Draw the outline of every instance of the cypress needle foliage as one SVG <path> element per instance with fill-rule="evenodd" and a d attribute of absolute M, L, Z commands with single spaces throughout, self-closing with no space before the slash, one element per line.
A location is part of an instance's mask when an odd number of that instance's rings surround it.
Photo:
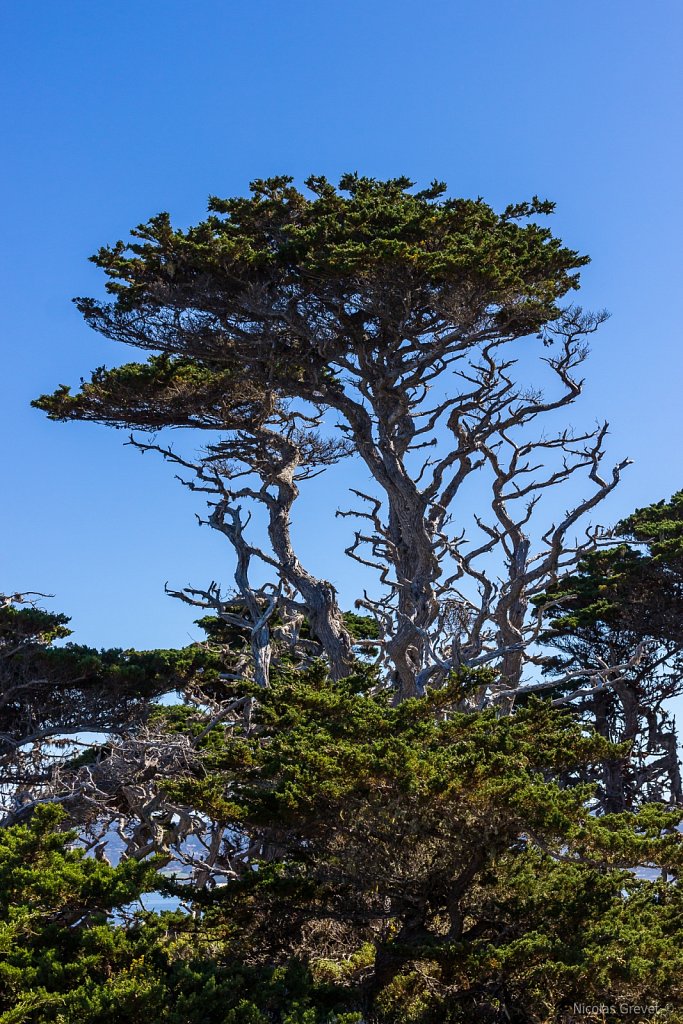
<path fill-rule="evenodd" d="M 157 353 L 146 363 L 96 369 L 76 395 L 65 385 L 32 403 L 54 419 L 90 419 L 115 425 L 157 427 L 165 425 L 220 426 L 234 417 L 245 419 L 270 395 L 310 397 L 343 391 L 343 363 L 372 338 L 375 347 L 390 346 L 401 337 L 425 339 L 448 326 L 458 338 L 517 338 L 539 331 L 559 316 L 558 300 L 578 287 L 578 270 L 590 260 L 567 247 L 546 227 L 530 219 L 552 213 L 554 204 L 539 199 L 510 205 L 500 215 L 482 200 L 447 198 L 443 182 L 417 192 L 408 178 L 378 180 L 347 173 L 337 187 L 322 176 L 309 176 L 302 192 L 286 176 L 254 181 L 248 197 L 209 200 L 209 218 L 186 230 L 174 227 L 166 212 L 131 230 L 132 240 L 101 248 L 91 260 L 105 272 L 111 303 L 85 298 L 75 300 L 89 324 L 104 335 Z"/>
<path fill-rule="evenodd" d="M 683 648 L 683 492 L 678 492 L 668 501 L 661 501 L 636 511 L 616 525 L 614 533 L 625 542 L 592 554 L 580 564 L 578 573 L 566 576 L 549 598 L 562 600 L 560 611 L 552 616 L 552 628 L 555 634 L 569 634 L 583 627 L 600 625 L 615 632 L 631 632 L 632 642 L 644 639 L 672 642 Z"/>
<path fill-rule="evenodd" d="M 613 811 L 644 799 L 664 799 L 680 805 L 683 801 L 675 726 L 667 701 L 683 692 L 683 493 L 679 492 L 670 499 L 639 509 L 616 525 L 614 532 L 620 543 L 586 556 L 574 572 L 564 576 L 557 587 L 537 601 L 546 607 L 547 628 L 542 640 L 560 652 L 548 668 L 562 671 L 594 668 L 598 664 L 630 664 L 614 688 L 594 694 L 584 706 L 604 736 L 631 742 L 631 761 L 607 765 L 602 781 L 605 805 Z"/>
<path fill-rule="evenodd" d="M 90 765 L 109 757 L 114 746 L 124 737 L 137 736 L 152 712 L 156 701 L 165 695 L 186 690 L 201 681 L 208 689 L 219 679 L 224 667 L 219 651 L 198 643 L 184 649 L 143 651 L 93 648 L 70 641 L 69 617 L 31 605 L 27 596 L 13 595 L 0 604 L 0 828 L 26 817 L 37 802 L 55 800 L 67 803 L 74 820 L 97 819 L 106 796 L 90 776 Z M 110 777 L 105 786 L 109 793 L 127 780 Z M 87 791 L 85 800 L 78 799 Z"/>
<path fill-rule="evenodd" d="M 590 813 L 590 788 L 563 789 L 550 779 L 560 770 L 604 758 L 607 743 L 539 700 L 510 717 L 459 714 L 455 708 L 463 683 L 394 708 L 384 696 L 372 696 L 368 670 L 334 684 L 321 669 L 283 674 L 260 698 L 249 733 L 216 725 L 202 738 L 202 760 L 194 773 L 168 782 L 166 788 L 225 824 L 234 844 L 251 843 L 250 869 L 215 889 L 198 892 L 155 875 L 155 865 L 130 861 L 116 869 L 63 850 L 65 837 L 50 834 L 56 815 L 51 809 L 4 833 L 2 888 L 5 965 L 0 971 L 3 1012 L 20 1006 L 27 1022 L 171 1021 L 175 1024 L 314 1024 L 556 1021 L 571 1002 L 677 1002 L 681 1000 L 680 889 L 671 883 L 636 878 L 630 868 L 639 864 L 678 873 L 683 855 L 677 815 L 651 804 L 639 813 L 597 817 Z M 103 916 L 148 887 L 180 892 L 195 913 L 146 916 L 118 925 Z M 159 709 L 172 734 L 184 726 L 174 709 Z"/>
<path fill-rule="evenodd" d="M 245 529 L 234 495 L 267 509 L 272 556 L 260 546 L 241 550 L 240 588 L 248 587 L 248 560 L 261 555 L 289 592 L 297 594 L 336 679 L 351 671 L 353 638 L 343 623 L 333 586 L 308 572 L 294 552 L 288 524 L 301 482 L 356 454 L 373 484 L 360 483 L 353 497 L 370 508 L 339 511 L 370 524 L 344 552 L 380 574 L 381 597 L 364 597 L 358 606 L 376 616 L 388 682 L 403 697 L 419 696 L 427 683 L 443 682 L 451 670 L 499 650 L 506 686 L 519 685 L 523 660 L 518 636 L 528 632 L 526 588 L 539 581 L 533 553 L 504 536 L 515 518 L 493 505 L 498 522 L 484 547 L 473 541 L 478 557 L 497 547 L 508 583 L 484 600 L 482 614 L 463 606 L 446 563 L 454 556 L 474 580 L 479 569 L 467 561 L 465 535 L 447 539 L 450 508 L 461 485 L 486 462 L 505 477 L 510 431 L 574 401 L 582 387 L 574 372 L 586 356 L 585 340 L 605 318 L 561 303 L 575 288 L 588 258 L 565 246 L 544 223 L 554 204 L 537 198 L 496 211 L 481 199 L 452 198 L 438 180 L 420 190 L 405 176 L 382 180 L 345 173 L 336 184 L 314 174 L 299 189 L 287 175 L 255 180 L 247 197 L 210 198 L 208 217 L 188 229 L 177 228 L 165 212 L 132 230 L 130 239 L 102 248 L 92 259 L 106 276 L 107 301 L 85 297 L 75 301 L 86 320 L 98 333 L 151 354 L 146 362 L 95 370 L 74 394 L 66 384 L 33 403 L 55 420 L 89 420 L 127 428 L 197 427 L 224 432 L 220 441 L 191 463 L 167 449 L 133 440 L 143 451 L 152 447 L 198 477 L 187 485 L 217 498 L 206 522 L 240 547 Z M 615 486 L 622 463 L 610 483 L 597 475 L 605 429 L 544 439 L 534 446 L 567 456 L 551 479 L 495 492 L 524 496 L 592 466 L 590 481 L 597 490 L 553 529 L 555 537 L 542 563 L 542 575 L 553 579 L 567 529 Z M 547 400 L 529 380 L 514 381 L 510 375 L 516 359 L 507 346 L 531 349 L 561 394 Z M 254 636 L 256 672 L 266 686 L 271 654 L 265 621 Z M 524 472 L 513 455 L 508 479 Z M 323 424 L 329 410 L 337 421 Z"/>
<path fill-rule="evenodd" d="M 127 1006 L 143 1009 L 150 1002 L 143 992 L 137 993 L 127 976 L 148 945 L 147 940 L 131 931 L 113 928 L 108 922 L 111 911 L 135 899 L 156 880 L 156 864 L 128 861 L 116 869 L 64 846 L 76 835 L 56 831 L 64 813 L 57 807 L 37 807 L 29 825 L 18 825 L 0 831 L 0 998 L 1 1021 L 116 1020 L 114 1014 L 100 1012 L 108 1002 L 112 1012 L 119 996 L 123 1020 L 132 1020 Z"/>
<path fill-rule="evenodd" d="M 71 850 L 56 808 L 38 806 L 24 824 L 0 830 L 0 1020 L 45 1024 L 94 1024 L 146 1020 L 178 1024 L 311 1024 L 557 1020 L 572 1002 L 680 1003 L 682 905 L 676 880 L 681 864 L 680 815 L 650 803 L 636 814 L 593 815 L 591 787 L 560 788 L 554 779 L 627 756 L 626 751 L 583 729 L 573 716 L 534 699 L 507 718 L 491 711 L 476 715 L 458 712 L 463 695 L 491 683 L 491 673 L 471 670 L 423 698 L 394 706 L 367 665 L 342 682 L 330 682 L 322 661 L 309 670 L 280 668 L 267 691 L 222 679 L 216 650 L 191 650 L 124 657 L 87 654 L 100 674 L 109 660 L 114 674 L 103 691 L 119 692 L 113 680 L 151 684 L 150 695 L 179 682 L 179 674 L 202 658 L 209 689 L 227 699 L 258 698 L 250 724 L 214 722 L 201 706 L 151 709 L 146 721 L 159 733 L 200 742 L 192 769 L 159 781 L 167 795 L 224 827 L 236 849 L 250 847 L 246 870 L 211 891 L 167 881 L 153 862 L 129 859 L 116 868 Z M 7 665 L 20 655 L 33 672 L 83 659 L 83 650 L 51 648 L 54 640 L 69 638 L 66 617 L 11 605 L 2 618 Z M 132 914 L 124 908 L 146 890 L 177 892 L 194 913 Z M 231 640 L 213 619 L 203 625 L 219 645 Z M 638 864 L 664 876 L 654 881 L 634 876 Z M 360 636 L 373 634 L 361 618 L 350 623 Z"/>

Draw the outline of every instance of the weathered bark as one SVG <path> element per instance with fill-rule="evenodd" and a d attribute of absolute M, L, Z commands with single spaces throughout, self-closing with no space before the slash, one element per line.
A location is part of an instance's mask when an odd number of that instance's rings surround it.
<path fill-rule="evenodd" d="M 453 359 L 472 388 L 445 400 L 428 413 L 413 394 L 418 380 L 426 390 L 430 370 L 425 364 L 407 374 L 400 359 L 381 358 L 363 338 L 356 338 L 357 363 L 344 366 L 361 399 L 333 390 L 326 399 L 342 415 L 345 429 L 379 489 L 380 499 L 355 491 L 372 508 L 341 513 L 371 522 L 370 533 L 358 531 L 347 553 L 379 573 L 386 597 L 358 602 L 378 617 L 383 631 L 383 656 L 400 698 L 419 695 L 426 684 L 437 685 L 455 668 L 492 659 L 499 670 L 501 688 L 514 690 L 520 684 L 539 625 L 528 616 L 532 600 L 597 543 L 597 533 L 589 534 L 583 543 L 569 546 L 566 533 L 613 490 L 627 461 L 620 463 L 606 481 L 598 473 L 607 426 L 579 436 L 566 431 L 532 442 L 515 441 L 512 434 L 540 416 L 574 402 L 582 387 L 571 373 L 585 355 L 579 339 L 599 322 L 569 314 L 559 355 L 547 361 L 564 389 L 557 400 L 526 395 L 509 377 L 510 362 L 495 354 L 505 338 L 479 346 L 480 338 L 464 338 Z M 596 489 L 544 533 L 544 548 L 533 550 L 526 526 L 544 490 L 558 485 L 585 468 Z M 445 530 L 453 505 L 465 481 L 480 470 L 492 474 L 491 519 L 476 517 L 485 540 L 473 548 L 466 530 L 456 535 Z M 427 447 L 437 444 L 433 432 L 444 415 L 455 445 L 444 457 L 424 461 L 416 474 L 407 468 L 425 433 Z M 460 605 L 459 625 L 464 635 L 444 636 L 444 626 L 454 605 Z M 498 580 L 477 562 L 493 555 L 498 559 Z M 457 588 L 458 581 L 474 583 L 480 592 L 478 602 Z M 560 467 L 545 469 L 546 458 L 559 454 Z M 455 572 L 444 580 L 448 558 L 455 562 Z M 517 514 L 515 503 L 525 499 L 526 507 Z M 361 552 L 364 545 L 372 550 L 367 557 Z"/>
<path fill-rule="evenodd" d="M 236 562 L 234 574 L 239 600 L 243 603 L 247 617 L 244 624 L 250 629 L 254 679 L 261 685 L 268 685 L 272 648 L 268 622 L 278 607 L 279 598 L 266 597 L 262 589 L 254 589 L 249 581 L 248 572 L 251 558 L 259 559 L 273 569 L 280 583 L 288 585 L 300 600 L 300 605 L 312 632 L 328 661 L 332 677 L 338 679 L 350 674 L 355 660 L 352 640 L 346 628 L 334 588 L 328 581 L 317 578 L 304 567 L 294 550 L 290 529 L 292 509 L 299 495 L 298 480 L 313 474 L 318 466 L 332 463 L 345 454 L 342 446 L 322 442 L 313 431 L 317 420 L 280 410 L 273 404 L 271 416 L 281 428 L 280 432 L 261 420 L 255 420 L 249 427 L 224 438 L 200 460 L 186 460 L 170 449 L 132 439 L 131 444 L 143 451 L 154 450 L 171 462 L 193 472 L 194 478 L 181 481 L 193 490 L 207 494 L 214 508 L 205 522 L 228 538 L 235 552 Z M 273 554 L 245 540 L 241 509 L 237 502 L 245 500 L 264 506 L 268 517 L 268 534 Z M 235 618 L 218 594 L 189 588 L 184 592 L 170 591 L 176 596 L 194 603 L 199 595 L 227 621 Z M 296 431 L 297 419 L 308 421 L 309 433 Z M 258 481 L 258 486 L 243 483 L 241 478 L 251 473 Z"/>
<path fill-rule="evenodd" d="M 209 524 L 229 538 L 235 553 L 236 563 L 234 574 L 239 596 L 250 618 L 250 635 L 251 657 L 255 682 L 262 687 L 268 687 L 272 655 L 269 621 L 275 609 L 276 604 L 274 600 L 268 601 L 265 608 L 257 596 L 249 580 L 249 568 L 252 552 L 243 535 L 243 527 L 239 509 L 231 508 L 225 500 L 219 502 L 209 518 Z M 224 614 L 221 608 L 217 608 L 219 615 Z"/>
<path fill-rule="evenodd" d="M 301 597 L 312 633 L 320 643 L 327 657 L 332 678 L 339 679 L 349 674 L 355 660 L 350 636 L 345 626 L 334 588 L 328 581 L 315 577 L 303 567 L 293 548 L 290 527 L 292 506 L 300 494 L 294 474 L 301 455 L 297 446 L 269 436 L 268 441 L 277 443 L 282 457 L 281 464 L 275 468 L 274 477 L 276 488 L 275 497 L 264 490 L 262 496 L 269 512 L 268 533 L 280 574 Z"/>
<path fill-rule="evenodd" d="M 625 784 L 623 762 L 617 759 L 607 759 L 601 767 L 602 771 L 602 808 L 605 813 L 619 813 L 626 809 Z M 617 699 L 615 694 L 608 692 L 594 695 L 594 704 L 595 727 L 597 732 L 605 738 L 612 741 L 615 739 L 610 718 L 611 706 Z"/>

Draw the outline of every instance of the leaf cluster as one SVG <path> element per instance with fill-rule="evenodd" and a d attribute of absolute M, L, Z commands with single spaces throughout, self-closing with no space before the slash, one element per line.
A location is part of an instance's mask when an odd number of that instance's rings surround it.
<path fill-rule="evenodd" d="M 343 386 L 339 370 L 367 346 L 396 355 L 404 339 L 420 353 L 428 352 L 441 332 L 452 333 L 454 346 L 469 337 L 520 337 L 537 332 L 559 316 L 559 300 L 578 285 L 578 271 L 589 259 L 564 246 L 537 218 L 552 213 L 552 204 L 538 199 L 510 206 L 500 215 L 481 199 L 448 198 L 442 182 L 417 192 L 408 178 L 380 180 L 347 173 L 336 186 L 323 177 L 311 176 L 300 191 L 288 176 L 254 181 L 249 196 L 209 200 L 209 217 L 188 229 L 175 228 L 166 212 L 133 229 L 130 241 L 103 248 L 91 259 L 104 271 L 112 303 L 86 298 L 75 300 L 89 324 L 106 336 L 158 353 L 146 364 L 128 364 L 115 370 L 97 369 L 76 395 L 65 385 L 33 402 L 53 419 L 89 419 L 108 424 L 157 428 L 165 424 L 210 427 L 260 415 L 258 410 L 278 397 L 326 397 Z"/>
<path fill-rule="evenodd" d="M 513 716 L 465 715 L 457 710 L 462 681 L 395 708 L 383 694 L 372 696 L 370 669 L 333 684 L 317 664 L 309 672 L 284 671 L 259 699 L 251 729 L 213 727 L 195 772 L 165 784 L 207 815 L 225 822 L 234 847 L 248 841 L 253 849 L 250 870 L 211 891 L 195 891 L 159 876 L 156 863 L 126 862 L 116 869 L 66 848 L 54 808 L 41 808 L 29 823 L 0 832 L 0 933 L 5 957 L 0 972 L 0 1012 L 33 1024 L 105 1024 L 141 1020 L 182 1024 L 360 1024 L 555 1021 L 571 1000 L 675 1002 L 681 998 L 680 891 L 677 885 L 635 877 L 632 867 L 643 865 L 677 874 L 683 854 L 677 815 L 650 804 L 637 815 L 596 816 L 589 811 L 589 788 L 563 789 L 551 780 L 561 768 L 603 758 L 611 746 L 541 700 L 532 702 Z M 193 914 L 130 915 L 124 908 L 145 890 L 177 891 Z M 172 709 L 158 708 L 158 721 L 172 732 L 196 726 Z"/>
<path fill-rule="evenodd" d="M 633 642 L 645 639 L 683 644 L 683 494 L 678 491 L 668 502 L 662 501 L 636 511 L 617 525 L 614 532 L 625 541 L 612 548 L 597 551 L 580 561 L 576 572 L 563 578 L 557 589 L 536 599 L 538 605 L 548 604 L 550 625 L 546 638 L 575 634 L 580 630 L 592 627 L 630 634 Z"/>

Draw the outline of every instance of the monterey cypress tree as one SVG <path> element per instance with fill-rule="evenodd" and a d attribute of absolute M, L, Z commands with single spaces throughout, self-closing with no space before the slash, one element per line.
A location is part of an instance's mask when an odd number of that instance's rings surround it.
<path fill-rule="evenodd" d="M 34 403 L 56 419 L 81 419 L 131 427 L 193 426 L 219 432 L 203 458 L 186 460 L 168 449 L 157 448 L 189 474 L 188 484 L 210 496 L 209 522 L 235 546 L 236 588 L 253 641 L 253 674 L 265 686 L 271 661 L 270 619 L 276 613 L 292 637 L 305 617 L 336 679 L 353 667 L 353 640 L 345 626 L 333 587 L 307 570 L 294 550 L 289 528 L 302 482 L 351 454 L 364 472 L 353 492 L 355 506 L 338 514 L 358 520 L 345 553 L 379 575 L 376 593 L 359 596 L 358 607 L 375 618 L 383 681 L 405 699 L 445 682 L 452 670 L 489 662 L 500 670 L 495 685 L 473 698 L 473 707 L 508 699 L 528 667 L 538 624 L 529 603 L 596 543 L 593 530 L 577 541 L 571 531 L 616 485 L 623 462 L 603 478 L 600 471 L 606 424 L 587 432 L 543 428 L 543 420 L 571 404 L 582 391 L 577 371 L 586 354 L 585 340 L 605 318 L 563 304 L 588 258 L 565 246 L 539 221 L 553 206 L 537 199 L 496 212 L 481 200 L 450 199 L 439 182 L 419 192 L 404 178 L 382 181 L 345 174 L 338 186 L 312 176 L 302 192 L 286 176 L 253 183 L 249 197 L 211 200 L 208 219 L 184 231 L 164 213 L 134 230 L 131 241 L 100 250 L 93 260 L 105 272 L 110 300 L 78 299 L 78 308 L 97 333 L 152 353 L 148 362 L 97 370 L 75 395 L 66 386 Z M 554 522 L 531 520 L 542 495 L 580 471 L 589 476 L 590 493 Z M 184 591 L 184 599 L 223 615 L 226 603 L 215 586 Z M 248 535 L 246 505 L 265 508 L 268 539 L 259 543 Z M 264 563 L 272 580 L 256 588 L 249 577 L 253 561 Z M 462 502 L 470 487 L 476 515 L 464 515 Z M 541 374 L 535 384 L 528 374 L 531 359 Z"/>
<path fill-rule="evenodd" d="M 602 768 L 599 778 L 604 808 L 615 811 L 646 799 L 683 804 L 676 729 L 668 702 L 683 692 L 683 495 L 680 491 L 669 499 L 638 510 L 617 524 L 612 534 L 620 542 L 584 557 L 575 572 L 565 576 L 556 588 L 542 599 L 548 628 L 542 640 L 559 651 L 557 659 L 549 665 L 549 680 L 571 672 L 589 677 L 597 666 L 630 663 L 609 688 L 598 687 L 583 695 L 578 709 L 605 737 L 630 743 L 630 758 L 607 762 Z M 568 688 L 561 687 L 551 695 L 558 701 Z"/>

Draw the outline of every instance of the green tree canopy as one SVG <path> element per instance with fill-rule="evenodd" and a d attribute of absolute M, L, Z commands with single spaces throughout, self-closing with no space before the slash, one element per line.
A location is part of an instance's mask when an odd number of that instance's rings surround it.
<path fill-rule="evenodd" d="M 332 685 L 320 669 L 289 674 L 261 692 L 249 726 L 240 718 L 204 729 L 195 771 L 161 782 L 177 800 L 190 801 L 227 826 L 220 868 L 231 875 L 229 883 L 202 890 L 154 876 L 155 865 L 129 861 L 117 869 L 66 851 L 49 808 L 24 825 L 1 832 L 0 933 L 5 960 L 0 970 L 0 1019 L 46 1024 L 124 1024 L 144 1019 L 175 1024 L 372 1024 L 556 1021 L 574 1001 L 681 1004 L 680 891 L 676 884 L 635 877 L 638 864 L 678 874 L 683 853 L 677 815 L 651 804 L 636 815 L 593 816 L 589 788 L 560 788 L 547 774 L 605 757 L 606 740 L 589 735 L 569 716 L 537 701 L 512 716 L 458 714 L 454 709 L 470 678 L 395 709 L 384 695 L 368 696 L 366 674 Z M 137 917 L 124 907 L 140 891 L 175 890 L 194 911 Z M 158 713 L 171 738 L 189 727 L 199 736 L 202 725 L 161 707 Z M 118 924 L 105 915 L 118 907 Z"/>
<path fill-rule="evenodd" d="M 613 810 L 645 796 L 683 803 L 676 732 L 667 701 L 683 692 L 683 493 L 679 492 L 667 500 L 639 509 L 616 525 L 613 533 L 622 542 L 587 555 L 579 564 L 576 572 L 565 575 L 554 589 L 540 599 L 539 604 L 546 607 L 547 629 L 542 639 L 560 652 L 548 668 L 561 672 L 585 670 L 587 674 L 599 664 L 625 665 L 611 687 L 587 694 L 584 707 L 603 735 L 632 743 L 632 756 L 629 762 L 607 764 L 603 782 L 606 804 Z"/>
<path fill-rule="evenodd" d="M 504 689 L 520 685 L 532 632 L 528 602 L 568 564 L 567 532 L 615 487 L 623 462 L 605 479 L 599 473 L 606 428 L 531 440 L 524 432 L 532 421 L 573 402 L 583 386 L 575 371 L 586 355 L 585 340 L 604 318 L 561 303 L 576 287 L 587 258 L 566 246 L 541 222 L 554 206 L 537 198 L 496 211 L 481 199 L 450 198 L 440 181 L 418 191 L 407 178 L 379 180 L 347 173 L 337 185 L 313 175 L 300 190 L 288 176 L 255 181 L 247 197 L 209 200 L 209 217 L 190 228 L 177 228 L 165 212 L 133 230 L 131 240 L 102 248 L 92 259 L 105 273 L 109 300 L 79 299 L 76 304 L 95 331 L 153 354 L 146 362 L 96 370 L 75 394 L 67 385 L 33 403 L 56 419 L 82 419 L 129 427 L 195 426 L 224 434 L 197 462 L 149 444 L 198 478 L 187 482 L 213 502 L 208 522 L 234 544 L 238 561 L 238 590 L 252 626 L 255 675 L 266 686 L 271 663 L 269 622 L 260 620 L 271 599 L 284 617 L 305 616 L 336 677 L 341 678 L 353 668 L 353 646 L 331 585 L 306 569 L 295 552 L 289 527 L 300 483 L 350 454 L 359 457 L 369 478 L 353 492 L 360 505 L 342 513 L 361 523 L 345 553 L 379 575 L 379 596 L 358 598 L 362 609 L 375 617 L 385 680 L 402 697 L 414 696 L 461 667 L 497 659 Z M 542 492 L 586 470 L 593 491 L 556 524 L 538 531 L 545 545 L 534 553 L 525 527 Z M 494 480 L 481 504 L 492 507 L 490 518 L 451 526 L 452 508 L 462 487 L 483 467 Z M 535 352 L 558 395 L 548 397 L 527 379 L 514 380 L 514 343 Z M 266 506 L 269 548 L 245 539 L 244 501 Z M 274 575 L 270 592 L 253 587 L 248 563 L 260 558 Z M 500 584 L 492 587 L 477 559 L 498 558 Z M 220 601 L 203 589 L 207 609 L 221 613 Z M 335 426 L 324 419 L 330 409 L 338 418 Z M 463 597 L 460 580 L 476 597 Z M 196 602 L 202 591 L 184 594 Z"/>

